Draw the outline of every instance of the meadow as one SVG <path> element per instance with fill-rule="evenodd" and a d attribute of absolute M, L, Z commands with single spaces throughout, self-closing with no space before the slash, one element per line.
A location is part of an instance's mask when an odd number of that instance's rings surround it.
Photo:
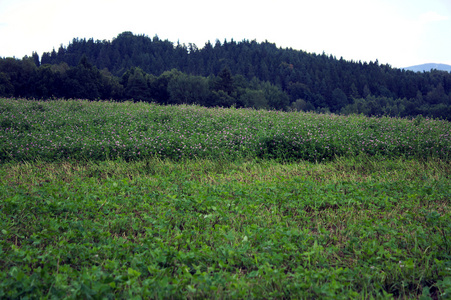
<path fill-rule="evenodd" d="M 354 157 L 361 154 L 383 158 L 421 158 L 432 157 L 447 160 L 451 158 L 451 122 L 419 118 L 413 120 L 388 118 L 370 118 L 362 116 L 343 116 L 307 113 L 215 108 L 206 108 L 198 106 L 162 106 L 154 104 L 129 102 L 121 103 L 109 102 L 67 101 L 62 100 L 46 102 L 2 99 L 0 103 L 1 122 L 0 141 L 0 162 L 40 160 L 45 161 L 70 160 L 92 160 L 99 161 L 119 159 L 129 161 L 152 157 L 175 160 L 199 158 L 235 160 L 240 159 L 269 159 L 286 162 L 304 160 L 312 162 L 330 161 L 338 157 Z"/>
<path fill-rule="evenodd" d="M 0 298 L 189 298 L 249 298 L 412 299 L 446 299 L 451 297 L 451 123 L 419 117 L 415 119 L 386 118 L 256 110 L 205 108 L 198 106 L 162 106 L 146 103 L 70 100 L 32 101 L 21 99 L 0 99 Z"/>

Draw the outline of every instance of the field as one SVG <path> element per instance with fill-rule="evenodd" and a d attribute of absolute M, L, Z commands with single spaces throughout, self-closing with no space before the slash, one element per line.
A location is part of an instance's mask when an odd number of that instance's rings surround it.
<path fill-rule="evenodd" d="M 153 104 L 51 100 L 45 102 L 0 98 L 0 298 L 219 298 L 271 298 L 448 299 L 451 295 L 451 122 L 419 118 L 414 119 L 376 118 L 220 108 L 208 109 L 197 106 L 160 106 Z"/>

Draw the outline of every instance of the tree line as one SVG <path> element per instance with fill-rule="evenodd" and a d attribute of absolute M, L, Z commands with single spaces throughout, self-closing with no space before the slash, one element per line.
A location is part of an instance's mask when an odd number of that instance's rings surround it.
<path fill-rule="evenodd" d="M 420 115 L 451 119 L 451 73 L 434 70 L 430 72 L 416 73 L 393 68 L 389 65 L 380 65 L 378 61 L 366 63 L 338 59 L 330 55 L 309 53 L 288 48 L 282 49 L 271 43 L 244 40 L 240 42 L 230 41 L 207 43 L 200 49 L 194 44 L 175 44 L 167 40 L 124 32 L 111 41 L 95 41 L 91 39 L 75 39 L 67 46 L 62 46 L 56 51 L 43 53 L 41 58 L 35 53 L 20 60 L 9 58 L 0 59 L 0 95 L 5 96 L 44 98 L 52 97 L 125 100 L 130 99 L 172 104 L 181 103 L 196 103 L 207 106 L 228 106 L 299 110 L 344 113 L 361 113 L 369 115 L 415 116 Z"/>
<path fill-rule="evenodd" d="M 242 107 L 247 107 L 284 110 L 290 104 L 288 96 L 278 87 L 268 82 L 264 82 L 254 78 L 250 82 L 240 75 L 233 76 L 228 68 L 222 69 L 216 76 L 212 75 L 207 77 L 187 74 L 175 69 L 164 72 L 158 76 L 146 73 L 139 67 L 132 67 L 119 77 L 113 75 L 106 69 L 100 70 L 89 62 L 85 55 L 74 68 L 65 63 L 36 65 L 31 58 L 19 60 L 12 58 L 0 59 L 0 96 L 9 97 L 20 97 L 40 99 L 63 98 L 73 98 L 94 100 L 109 99 L 121 101 L 128 100 L 155 102 L 162 104 L 197 104 L 205 106 Z"/>

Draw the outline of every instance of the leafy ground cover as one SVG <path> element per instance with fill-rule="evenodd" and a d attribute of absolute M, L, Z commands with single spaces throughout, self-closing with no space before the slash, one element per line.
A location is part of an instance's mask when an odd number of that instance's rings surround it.
<path fill-rule="evenodd" d="M 194 158 L 229 159 L 248 158 L 275 159 L 281 161 L 292 161 L 305 160 L 314 162 L 332 160 L 338 157 L 351 157 L 362 154 L 386 158 L 398 157 L 415 158 L 435 157 L 450 160 L 451 148 L 451 122 L 419 118 L 414 120 L 391 118 L 369 118 L 361 116 L 343 116 L 307 113 L 214 108 L 209 109 L 198 106 L 165 106 L 143 103 L 90 102 L 81 100 L 29 101 L 21 99 L 0 99 L 0 161 L 23 161 L 38 159 L 48 161 L 73 159 L 82 160 L 108 160 L 120 158 L 128 161 L 152 157 L 169 158 L 175 160 Z"/>
<path fill-rule="evenodd" d="M 361 157 L 322 164 L 302 163 L 290 164 L 242 162 L 232 163 L 207 160 L 191 161 L 183 163 L 155 160 L 132 162 L 67 163 L 39 163 L 5 164 L 1 170 L 1 207 L 0 297 L 17 298 L 25 296 L 99 298 L 105 297 L 200 298 L 279 298 L 283 297 L 362 298 L 386 298 L 449 297 L 451 290 L 451 250 L 450 164 L 440 161 L 419 162 L 401 160 L 380 162 Z"/>
<path fill-rule="evenodd" d="M 209 110 L 194 106 L 166 107 L 128 103 L 68 101 L 42 102 L 1 99 L 0 230 L 0 298 L 331 298 L 395 298 L 448 299 L 451 294 L 451 164 L 449 158 L 449 123 L 424 119 L 408 120 L 402 119 L 350 117 L 225 109 Z M 340 147 L 341 143 L 352 151 L 332 156 L 317 155 L 313 159 L 300 160 L 295 151 L 309 148 L 274 147 L 269 144 L 259 153 L 259 143 L 265 139 L 287 143 L 283 136 L 298 137 L 298 143 L 309 132 L 315 136 L 315 145 Z M 155 137 L 167 142 L 161 154 L 151 150 L 140 156 L 129 155 L 130 147 L 141 141 L 150 148 Z M 369 146 L 358 152 L 360 144 L 376 138 L 392 148 Z M 188 148 L 181 157 L 172 156 L 171 147 L 183 144 Z M 102 156 L 106 149 L 117 149 L 116 157 Z M 69 154 L 56 156 L 64 144 Z M 244 136 L 248 138 L 243 146 L 235 141 Z M 151 121 L 140 123 L 142 113 Z M 146 131 L 131 130 L 149 125 Z M 177 133 L 186 138 L 176 140 Z"/>

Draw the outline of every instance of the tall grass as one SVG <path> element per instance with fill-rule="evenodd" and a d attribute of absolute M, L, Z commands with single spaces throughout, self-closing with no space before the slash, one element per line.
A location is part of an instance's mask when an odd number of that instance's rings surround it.
<path fill-rule="evenodd" d="M 209 109 L 198 106 L 160 106 L 155 104 L 137 103 L 90 102 L 79 100 L 43 102 L 18 99 L 0 99 L 0 161 L 31 161 L 38 159 L 45 161 L 66 160 L 109 160 L 122 159 L 127 161 L 155 157 L 177 160 L 197 158 L 220 159 L 273 159 L 281 161 L 296 161 L 303 160 L 317 162 L 334 160 L 338 157 L 352 157 L 362 154 L 384 158 L 402 157 L 407 158 L 419 158 L 434 157 L 449 160 L 451 151 L 451 126 L 449 122 L 427 119 L 414 120 L 391 118 L 370 118 L 362 116 L 343 116 L 307 113 L 254 110 L 243 110 L 216 108 Z"/>

